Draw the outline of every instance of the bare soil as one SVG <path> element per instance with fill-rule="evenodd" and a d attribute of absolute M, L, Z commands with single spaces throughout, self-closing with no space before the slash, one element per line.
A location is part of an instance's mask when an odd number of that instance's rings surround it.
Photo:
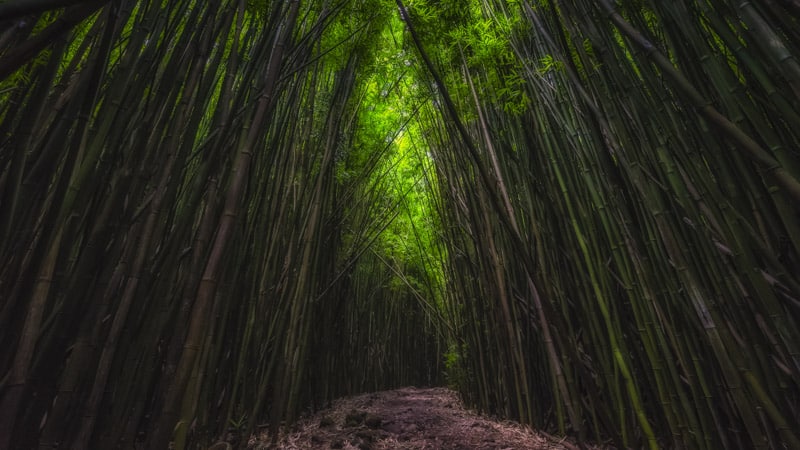
<path fill-rule="evenodd" d="M 281 434 L 277 449 L 315 449 L 376 450 L 385 449 L 446 450 L 512 450 L 577 449 L 572 443 L 525 427 L 518 423 L 493 419 L 466 409 L 454 391 L 444 388 L 429 388 L 423 389 L 408 387 L 395 390 L 364 394 L 335 401 L 332 407 L 302 419 L 292 432 Z M 263 434 L 250 439 L 247 449 L 260 450 L 269 448 L 270 436 Z"/>

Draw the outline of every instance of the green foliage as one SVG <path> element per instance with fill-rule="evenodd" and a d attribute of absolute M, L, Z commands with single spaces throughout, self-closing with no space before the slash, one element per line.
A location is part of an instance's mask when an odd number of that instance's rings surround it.
<path fill-rule="evenodd" d="M 525 82 L 517 70 L 517 59 L 511 46 L 511 41 L 513 37 L 526 32 L 528 25 L 523 21 L 518 13 L 486 15 L 480 2 L 472 1 L 461 7 L 463 19 L 459 22 L 453 23 L 444 35 L 445 39 L 437 49 L 440 61 L 447 67 L 460 67 L 464 65 L 482 75 L 474 80 L 478 85 L 478 90 L 505 112 L 514 115 L 518 115 L 525 111 L 530 101 L 524 89 Z M 463 74 L 445 69 L 448 89 L 455 98 L 472 98 L 463 78 Z M 466 107 L 463 113 L 466 120 L 471 120 L 475 117 Z"/>
<path fill-rule="evenodd" d="M 248 13 L 253 14 L 257 16 L 262 17 L 268 12 L 271 5 L 270 0 L 247 0 L 245 8 Z"/>
<path fill-rule="evenodd" d="M 564 71 L 564 62 L 557 60 L 551 55 L 546 55 L 539 59 L 540 66 L 538 69 L 539 74 L 543 75 L 548 73 L 552 71 Z"/>
<path fill-rule="evenodd" d="M 5 93 L 10 92 L 18 85 L 27 85 L 31 83 L 31 75 L 35 73 L 37 68 L 44 66 L 50 59 L 52 52 L 51 47 L 47 47 L 36 55 L 32 60 L 13 73 L 8 77 L 0 81 L 0 101 L 6 101 Z M 59 12 L 49 11 L 42 14 L 38 19 L 30 33 L 31 36 L 35 36 L 54 22 L 60 14 Z"/>
<path fill-rule="evenodd" d="M 246 412 L 242 412 L 236 416 L 229 419 L 228 424 L 229 428 L 238 432 L 240 432 L 244 430 L 247 424 L 248 417 Z"/>
<path fill-rule="evenodd" d="M 379 297 L 396 302 L 408 299 L 430 305 L 440 305 L 444 278 L 441 260 L 436 256 L 441 254 L 440 243 L 436 234 L 437 223 L 431 201 L 433 169 L 428 154 L 420 147 L 422 130 L 429 125 L 420 122 L 419 107 L 431 99 L 425 82 L 419 79 L 418 64 L 406 41 L 405 27 L 397 14 L 375 17 L 368 40 L 361 38 L 365 45 L 362 51 L 362 65 L 357 80 L 358 115 L 352 141 L 336 170 L 337 183 L 351 183 L 366 168 L 371 171 L 366 183 L 375 199 L 371 214 L 374 219 L 391 220 L 372 243 L 369 250 L 385 268 Z M 364 264 L 376 265 L 375 259 L 362 259 L 355 268 L 359 273 L 373 270 L 361 266 Z M 362 231 L 357 229 L 342 238 L 350 246 Z M 417 14 L 434 14 L 423 5 L 416 5 Z M 434 309 L 428 313 L 439 313 Z"/>
<path fill-rule="evenodd" d="M 468 388 L 469 375 L 465 363 L 467 359 L 466 345 L 459 346 L 451 343 L 444 355 L 445 379 L 448 387 L 458 391 L 463 391 Z"/>

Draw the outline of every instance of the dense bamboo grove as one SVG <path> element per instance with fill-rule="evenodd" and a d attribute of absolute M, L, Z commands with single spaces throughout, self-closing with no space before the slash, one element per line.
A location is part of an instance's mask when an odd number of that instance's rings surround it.
<path fill-rule="evenodd" d="M 559 1 L 220 0 L 15 1 L 0 3 L 0 380 L 0 448 L 201 448 L 218 439 L 244 440 L 261 425 L 277 426 L 338 395 L 407 384 L 451 383 L 476 407 L 587 442 L 611 442 L 620 448 L 800 448 L 800 337 L 800 6 L 795 0 Z"/>
<path fill-rule="evenodd" d="M 435 384 L 440 375 L 436 325 L 417 298 L 372 284 L 376 278 L 388 286 L 400 258 L 373 265 L 381 255 L 380 234 L 401 209 L 379 176 L 386 147 L 383 136 L 373 144 L 358 126 L 370 71 L 367 62 L 375 46 L 366 38 L 392 14 L 361 2 L 117 1 L 102 3 L 83 2 L 62 11 L 7 16 L 2 37 L 4 81 L 2 92 L 2 227 L 0 282 L 2 289 L 2 384 L 0 448 L 106 448 L 139 446 L 167 448 L 167 442 L 204 444 L 231 434 L 249 435 L 256 425 L 292 420 L 304 406 L 347 393 L 407 384 Z M 79 13 L 71 28 L 50 32 Z M 38 54 L 23 51 L 46 38 Z M 377 210 L 378 199 L 392 200 Z"/>
<path fill-rule="evenodd" d="M 445 3 L 409 10 L 411 25 L 417 25 L 420 46 L 427 49 L 441 103 L 426 141 L 433 150 L 440 187 L 440 209 L 449 250 L 448 292 L 459 307 L 449 315 L 456 324 L 461 388 L 478 406 L 593 441 L 612 439 L 618 446 L 638 448 L 798 448 L 798 399 L 799 237 L 798 165 L 800 154 L 798 70 L 800 17 L 795 2 L 680 1 L 676 2 L 483 2 L 457 13 Z M 429 38 L 443 20 L 456 24 L 439 44 Z"/>

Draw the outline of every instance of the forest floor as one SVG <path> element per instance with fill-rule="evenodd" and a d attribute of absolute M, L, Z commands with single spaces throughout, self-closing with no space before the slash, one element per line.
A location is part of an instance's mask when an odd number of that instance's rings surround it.
<path fill-rule="evenodd" d="M 578 449 L 571 442 L 542 433 L 533 431 L 515 422 L 497 420 L 466 409 L 454 391 L 444 388 L 419 388 L 407 387 L 395 390 L 364 394 L 335 401 L 330 408 L 304 418 L 288 433 L 280 436 L 277 449 L 320 449 L 369 450 L 392 449 L 438 450 L 511 450 Z M 247 448 L 256 450 L 269 448 L 270 436 L 263 434 L 250 440 Z"/>

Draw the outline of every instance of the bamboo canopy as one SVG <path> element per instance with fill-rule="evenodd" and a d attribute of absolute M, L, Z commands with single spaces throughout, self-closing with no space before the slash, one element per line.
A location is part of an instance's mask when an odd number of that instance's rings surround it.
<path fill-rule="evenodd" d="M 254 432 L 265 427 L 276 438 L 281 426 L 339 396 L 406 385 L 450 385 L 473 407 L 586 443 L 607 443 L 619 448 L 758 449 L 800 448 L 800 74 L 800 3 L 796 0 L 596 0 L 218 0 L 7 0 L 0 10 L 0 448 L 204 448 L 221 439 L 243 447 Z"/>

